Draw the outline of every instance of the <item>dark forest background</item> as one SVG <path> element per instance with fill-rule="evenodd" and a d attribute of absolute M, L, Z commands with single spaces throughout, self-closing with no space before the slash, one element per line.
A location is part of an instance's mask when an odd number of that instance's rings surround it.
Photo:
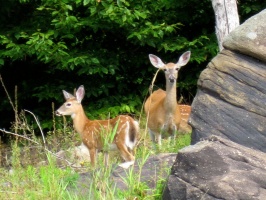
<path fill-rule="evenodd" d="M 192 54 L 189 64 L 180 71 L 178 82 L 178 96 L 183 98 L 183 103 L 190 104 L 196 94 L 198 77 L 207 64 L 218 52 L 218 48 L 215 33 L 215 21 L 211 1 L 207 0 L 200 1 L 196 0 L 162 0 L 158 1 L 148 0 L 143 1 L 129 0 L 12 0 L 6 1 L 2 0 L 0 8 L 0 74 L 12 101 L 18 103 L 18 111 L 25 109 L 30 110 L 38 117 L 44 130 L 51 130 L 53 123 L 53 114 L 52 103 L 57 109 L 64 101 L 62 93 L 63 89 L 71 92 L 80 85 L 85 85 L 86 95 L 83 101 L 84 108 L 90 118 L 104 118 L 122 113 L 130 113 L 138 118 L 150 84 L 156 70 L 150 63 L 148 57 L 149 53 L 157 55 L 165 62 L 175 62 L 184 51 L 190 50 Z M 15 117 L 12 107 L 2 84 L 0 90 L 0 128 L 10 129 Z M 238 10 L 241 23 L 266 7 L 265 0 L 238 0 Z M 164 88 L 165 82 L 163 73 L 160 73 L 155 83 L 157 87 Z M 35 124 L 34 120 L 29 116 L 29 123 Z"/>

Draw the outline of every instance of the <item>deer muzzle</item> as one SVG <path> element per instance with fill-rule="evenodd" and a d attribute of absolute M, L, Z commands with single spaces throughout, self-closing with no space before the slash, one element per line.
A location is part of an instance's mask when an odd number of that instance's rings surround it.
<path fill-rule="evenodd" d="M 176 77 L 172 75 L 170 75 L 169 78 L 170 83 L 174 83 L 176 79 Z"/>
<path fill-rule="evenodd" d="M 57 110 L 55 113 L 57 116 L 62 116 L 62 113 L 61 112 Z"/>

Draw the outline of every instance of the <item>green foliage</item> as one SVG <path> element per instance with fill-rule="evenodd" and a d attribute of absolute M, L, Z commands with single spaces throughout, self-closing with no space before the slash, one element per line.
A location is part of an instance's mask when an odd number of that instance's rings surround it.
<path fill-rule="evenodd" d="M 109 151 L 110 149 L 110 144 L 112 144 L 114 140 L 115 136 L 117 132 L 117 130 L 119 123 L 120 120 L 118 120 L 113 128 L 109 127 L 108 126 L 108 131 L 107 133 L 104 127 L 101 127 L 101 130 L 100 134 L 103 141 L 103 152 L 105 153 Z"/>
<path fill-rule="evenodd" d="M 116 186 L 115 186 L 110 178 L 110 177 L 112 173 L 112 169 L 109 167 L 103 167 L 103 168 L 95 170 L 92 173 L 92 180 L 90 185 L 89 186 L 89 192 L 86 196 L 85 199 L 116 199 Z"/>
<path fill-rule="evenodd" d="M 35 166 L 29 165 L 23 168 L 19 167 L 13 165 L 12 171 L 8 172 L 0 168 L 1 179 L 0 182 L 0 187 L 1 191 L 0 196 L 1 199 L 75 199 L 76 194 L 71 194 L 65 189 L 76 183 L 79 176 L 80 175 L 69 168 L 63 169 L 58 168 L 50 155 L 47 155 L 49 161 L 48 165 L 37 168 Z M 18 156 L 16 159 L 20 159 Z"/>
<path fill-rule="evenodd" d="M 14 166 L 14 168 L 19 169 L 21 166 L 20 160 L 19 159 L 20 155 L 21 151 L 20 153 L 20 147 L 19 149 L 17 141 L 13 143 L 12 146 L 12 166 Z"/>
<path fill-rule="evenodd" d="M 143 1 L 125 0 L 26 0 L 13 0 L 5 3 L 0 9 L 1 16 L 0 23 L 0 64 L 1 72 L 5 80 L 8 80 L 8 89 L 13 91 L 14 85 L 18 85 L 20 95 L 18 99 L 21 107 L 32 106 L 33 111 L 46 120 L 50 118 L 47 112 L 52 101 L 59 102 L 62 96 L 59 92 L 63 89 L 73 89 L 79 85 L 83 84 L 87 90 L 86 94 L 88 105 L 98 109 L 87 109 L 94 118 L 111 113 L 111 117 L 119 113 L 129 112 L 138 114 L 152 78 L 154 70 L 148 61 L 147 54 L 152 53 L 158 54 L 167 61 L 175 61 L 181 53 L 187 50 L 192 50 L 192 55 L 190 63 L 186 68 L 192 69 L 181 75 L 179 87 L 186 99 L 191 102 L 196 90 L 196 80 L 199 74 L 206 64 L 217 52 L 217 46 L 214 34 L 214 20 L 212 7 L 210 2 L 206 0 L 201 2 L 194 0 L 188 1 L 182 0 L 177 2 L 173 0 L 154 1 L 150 0 Z M 252 5 L 254 1 L 241 1 L 242 14 L 252 13 L 263 8 L 259 3 Z M 4 100 L 0 105 L 2 112 L 8 112 L 5 108 L 7 104 Z M 161 80 L 158 86 L 163 87 L 165 80 Z"/>
<path fill-rule="evenodd" d="M 263 0 L 240 0 L 239 3 L 238 10 L 239 8 L 240 19 L 241 23 L 245 21 L 248 18 L 254 15 L 262 10 L 266 8 L 266 2 Z"/>

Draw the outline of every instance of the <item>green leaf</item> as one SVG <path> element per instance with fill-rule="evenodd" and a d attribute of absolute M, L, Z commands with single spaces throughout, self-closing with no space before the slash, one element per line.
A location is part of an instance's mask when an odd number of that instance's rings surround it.
<path fill-rule="evenodd" d="M 140 16 L 142 18 L 145 19 L 147 18 L 147 15 L 144 13 L 140 12 L 137 10 L 133 11 L 135 12 L 135 16 L 136 16 L 138 20 Z"/>
<path fill-rule="evenodd" d="M 97 7 L 96 6 L 92 6 L 88 9 L 90 9 L 91 15 L 93 15 L 97 13 Z"/>
<path fill-rule="evenodd" d="M 69 10 L 73 10 L 72 6 L 70 5 L 66 5 L 66 8 Z"/>
<path fill-rule="evenodd" d="M 114 10 L 113 4 L 112 6 L 111 4 L 107 10 L 106 9 L 106 14 L 111 14 Z"/>
<path fill-rule="evenodd" d="M 44 8 L 45 7 L 41 6 L 37 8 L 37 10 L 42 11 Z"/>
<path fill-rule="evenodd" d="M 172 26 L 167 26 L 165 29 L 166 31 L 171 33 L 172 31 L 173 33 L 174 29 Z"/>
<path fill-rule="evenodd" d="M 8 48 L 12 48 L 16 46 L 14 43 L 10 43 L 6 45 L 7 50 Z"/>
<path fill-rule="evenodd" d="M 52 40 L 47 40 L 47 44 L 51 46 L 52 45 L 54 44 Z"/>
<path fill-rule="evenodd" d="M 67 18 L 66 16 L 66 21 L 74 22 L 78 22 L 77 18 L 74 16 L 68 16 Z"/>
<path fill-rule="evenodd" d="M 84 7 L 85 6 L 90 3 L 90 0 L 84 0 L 83 3 Z"/>
<path fill-rule="evenodd" d="M 60 13 L 58 12 L 60 11 L 53 11 L 52 14 L 52 16 L 54 16 Z M 58 20 L 57 19 L 57 21 L 58 21 Z"/>
<path fill-rule="evenodd" d="M 20 38 L 20 33 L 15 33 L 15 35 L 14 35 L 17 40 Z"/>
<path fill-rule="evenodd" d="M 122 5 L 121 0 L 117 0 L 117 3 L 118 7 L 122 7 Z"/>
<path fill-rule="evenodd" d="M 245 11 L 247 14 L 251 12 L 252 8 L 251 10 L 251 7 L 246 7 Z"/>
<path fill-rule="evenodd" d="M 99 64 L 100 63 L 98 59 L 97 58 L 93 58 L 91 59 L 92 63 L 97 64 Z"/>
<path fill-rule="evenodd" d="M 127 16 L 125 15 L 122 16 L 122 20 L 124 23 L 127 19 Z"/>
<path fill-rule="evenodd" d="M 2 59 L 0 59 L 0 65 L 4 65 L 4 60 Z"/>
<path fill-rule="evenodd" d="M 103 68 L 102 66 L 101 70 L 104 74 L 108 74 L 108 69 L 107 68 Z"/>

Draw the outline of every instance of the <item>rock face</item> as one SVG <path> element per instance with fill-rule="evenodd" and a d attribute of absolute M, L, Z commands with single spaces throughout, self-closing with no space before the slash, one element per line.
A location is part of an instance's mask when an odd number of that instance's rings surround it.
<path fill-rule="evenodd" d="M 168 200 L 211 200 L 217 199 L 236 200 L 240 199 L 251 200 L 264 200 L 266 196 L 266 100 L 266 39 L 265 35 L 266 31 L 266 9 L 265 9 L 238 27 L 225 38 L 223 45 L 226 48 L 221 52 L 210 62 L 205 70 L 201 74 L 198 83 L 198 91 L 192 105 L 192 110 L 189 121 L 192 127 L 192 145 L 181 150 L 178 154 L 170 175 L 163 195 L 163 199 Z M 202 138 L 208 138 L 203 141 Z"/>
<path fill-rule="evenodd" d="M 192 145 L 204 138 L 213 134 L 226 138 L 243 145 L 266 152 L 266 39 L 265 35 L 266 31 L 266 9 L 248 20 L 229 34 L 225 39 L 224 44 L 225 49 L 221 52 L 209 63 L 207 67 L 200 76 L 198 83 L 198 91 L 192 105 L 192 111 L 190 119 L 190 123 L 193 129 L 192 134 Z"/>
<path fill-rule="evenodd" d="M 212 200 L 216 199 L 237 200 L 243 199 L 248 200 L 264 200 L 266 196 L 266 154 L 243 146 L 223 138 L 216 136 L 211 136 L 206 140 L 199 142 L 195 145 L 189 146 L 179 151 L 175 162 L 172 168 L 163 196 L 163 200 Z"/>

